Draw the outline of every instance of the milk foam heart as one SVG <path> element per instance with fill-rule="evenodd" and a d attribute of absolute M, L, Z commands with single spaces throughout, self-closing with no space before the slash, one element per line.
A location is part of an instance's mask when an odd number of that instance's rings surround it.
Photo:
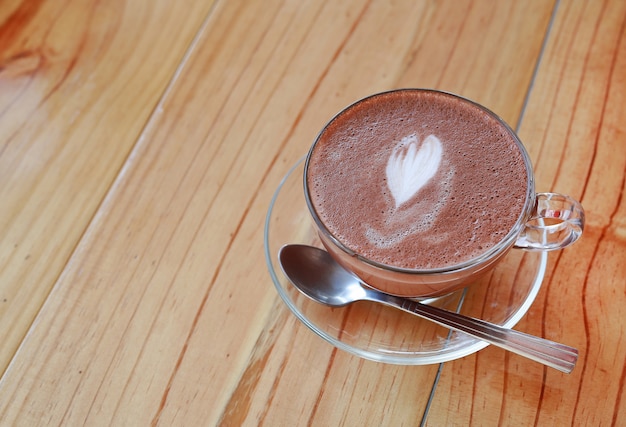
<path fill-rule="evenodd" d="M 429 135 L 418 149 L 419 141 L 414 133 L 401 139 L 393 150 L 386 167 L 387 184 L 394 199 L 396 208 L 413 198 L 419 191 L 436 173 L 441 162 L 443 150 L 440 140 L 434 135 Z"/>

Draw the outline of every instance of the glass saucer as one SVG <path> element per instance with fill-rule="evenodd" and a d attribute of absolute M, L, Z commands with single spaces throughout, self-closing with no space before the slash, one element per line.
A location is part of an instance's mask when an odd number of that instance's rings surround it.
<path fill-rule="evenodd" d="M 392 364 L 415 365 L 433 364 L 453 360 L 473 353 L 489 345 L 461 333 L 450 331 L 429 321 L 380 304 L 368 302 L 359 302 L 340 308 L 332 308 L 313 301 L 301 294 L 287 279 L 280 268 L 277 257 L 279 249 L 284 245 L 298 243 L 322 247 L 318 239 L 304 199 L 303 188 L 303 160 L 300 160 L 283 179 L 272 199 L 266 219 L 264 241 L 266 260 L 271 277 L 281 298 L 294 315 L 315 333 L 336 347 L 366 359 Z M 546 270 L 547 256 L 546 252 L 527 252 L 520 250 L 511 250 L 492 272 L 467 288 L 436 299 L 428 300 L 430 304 L 478 318 L 510 328 L 516 325 L 528 310 L 538 293 Z"/>

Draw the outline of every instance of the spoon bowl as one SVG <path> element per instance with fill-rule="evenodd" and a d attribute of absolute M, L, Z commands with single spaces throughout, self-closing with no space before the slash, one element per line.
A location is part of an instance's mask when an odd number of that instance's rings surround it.
<path fill-rule="evenodd" d="M 283 271 L 295 287 L 308 297 L 323 304 L 336 307 L 344 306 L 353 302 L 366 299 L 367 291 L 360 283 L 358 279 L 346 270 L 338 267 L 338 265 L 327 252 L 313 247 L 301 245 L 289 245 L 282 248 L 279 255 L 280 264 Z"/>
<path fill-rule="evenodd" d="M 432 321 L 440 325 L 469 335 L 567 373 L 572 372 L 578 357 L 578 351 L 574 348 L 548 340 L 519 332 L 480 320 L 411 300 L 387 294 L 364 286 L 358 278 L 341 267 L 325 250 L 305 245 L 286 245 L 281 248 L 278 256 L 281 268 L 289 280 L 301 293 L 318 302 L 329 306 L 340 307 L 357 301 L 364 300 L 381 303 L 419 316 Z"/>

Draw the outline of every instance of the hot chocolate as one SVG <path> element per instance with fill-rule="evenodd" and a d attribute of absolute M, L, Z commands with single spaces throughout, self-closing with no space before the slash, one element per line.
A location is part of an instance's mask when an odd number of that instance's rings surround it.
<path fill-rule="evenodd" d="M 528 171 L 518 142 L 510 130 L 494 116 L 479 106 L 455 96 L 433 91 L 403 90 L 381 94 L 359 101 L 336 116 L 321 132 L 309 155 L 305 180 L 312 209 L 330 233 L 348 249 L 378 263 L 399 268 L 418 269 L 438 269 L 460 264 L 480 256 L 505 238 L 524 213 L 528 189 Z"/>

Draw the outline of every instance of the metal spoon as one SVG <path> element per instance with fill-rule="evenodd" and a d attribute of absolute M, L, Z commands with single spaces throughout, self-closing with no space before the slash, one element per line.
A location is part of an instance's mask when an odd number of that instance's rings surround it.
<path fill-rule="evenodd" d="M 296 288 L 315 301 L 331 306 L 343 306 L 361 300 L 379 302 L 425 318 L 445 327 L 461 332 L 541 363 L 569 374 L 573 369 L 578 357 L 577 349 L 551 341 L 516 331 L 483 321 L 411 300 L 383 293 L 362 285 L 361 281 L 338 264 L 333 259 L 326 251 L 314 247 L 302 245 L 286 245 L 279 251 L 279 259 L 282 270 Z"/>

